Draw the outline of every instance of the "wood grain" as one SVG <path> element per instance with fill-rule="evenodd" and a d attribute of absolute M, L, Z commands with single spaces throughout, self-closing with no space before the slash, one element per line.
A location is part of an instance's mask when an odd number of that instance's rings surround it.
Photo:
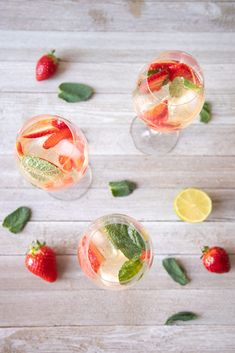
<path fill-rule="evenodd" d="M 235 11 L 235 6 L 233 2 L 190 2 L 186 2 L 134 1 L 116 0 L 111 2 L 107 0 L 91 1 L 82 0 L 65 2 L 61 0 L 55 2 L 51 0 L 45 0 L 34 5 L 30 0 L 25 0 L 19 7 L 17 0 L 12 0 L 8 2 L 0 2 L 0 8 L 1 16 L 0 29 L 17 30 L 38 30 L 43 31 L 48 30 L 67 31 L 124 31 L 128 32 L 147 31 L 160 32 L 164 31 L 171 32 L 180 32 L 184 31 L 201 32 L 226 31 L 233 32 L 235 25 L 234 15 Z M 22 13 L 25 15 L 22 21 Z"/>
<path fill-rule="evenodd" d="M 234 353 L 234 348 L 235 326 L 226 327 L 217 325 L 206 327 L 201 325 L 195 326 L 186 325 L 173 327 L 161 326 L 153 326 L 149 327 L 143 326 L 130 326 L 126 327 L 120 326 L 111 327 L 107 326 L 99 327 L 95 326 L 85 327 L 61 327 L 45 328 L 41 327 L 35 328 L 26 327 L 22 328 L 8 328 L 0 330 L 0 353 L 30 353 L 34 352 L 43 353 L 84 353 L 117 353 L 121 350 L 125 352 L 136 353 L 142 353 L 147 351 L 149 353 L 165 353 L 174 352 L 176 347 L 180 347 L 180 352 L 185 353 L 221 353 Z"/>

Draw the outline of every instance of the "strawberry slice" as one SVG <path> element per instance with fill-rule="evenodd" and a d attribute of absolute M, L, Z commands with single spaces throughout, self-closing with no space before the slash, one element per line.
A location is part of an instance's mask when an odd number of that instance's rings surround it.
<path fill-rule="evenodd" d="M 48 135 L 54 133 L 58 132 L 60 130 L 56 127 L 49 127 L 51 128 L 46 127 L 43 129 L 36 130 L 27 134 L 23 135 L 24 138 L 37 138 Z"/>
<path fill-rule="evenodd" d="M 55 133 L 54 133 L 50 136 L 48 138 L 44 143 L 43 146 L 44 149 L 49 149 L 53 147 L 58 144 L 61 140 L 66 139 L 72 138 L 72 135 L 70 129 L 66 127 L 67 128 L 64 128 Z"/>
<path fill-rule="evenodd" d="M 16 149 L 19 156 L 23 156 L 24 152 L 23 154 L 23 150 L 21 142 L 17 141 L 16 144 Z"/>
<path fill-rule="evenodd" d="M 77 170 L 80 171 L 83 167 L 84 162 L 85 158 L 83 154 L 82 156 L 77 159 L 78 160 L 73 160 L 74 165 Z"/>
<path fill-rule="evenodd" d="M 159 91 L 161 88 L 164 82 L 168 77 L 168 75 L 167 71 L 160 71 L 146 78 L 141 82 L 140 83 L 139 89 L 141 93 L 149 93 L 150 91 L 154 92 L 155 91 Z"/>
<path fill-rule="evenodd" d="M 73 167 L 73 162 L 71 158 L 67 156 L 63 155 L 60 155 L 59 158 L 59 163 L 64 167 L 62 168 L 66 171 L 71 171 Z"/>
<path fill-rule="evenodd" d="M 100 252 L 94 244 L 95 243 L 90 242 L 88 252 L 88 256 L 91 266 L 93 270 L 93 271 L 97 273 L 101 264 L 104 259 L 103 255 Z"/>
<path fill-rule="evenodd" d="M 140 259 L 141 261 L 145 261 L 146 259 L 149 260 L 150 258 L 151 253 L 150 250 L 146 251 L 147 250 L 143 250 L 141 254 Z"/>
<path fill-rule="evenodd" d="M 179 63 L 175 65 L 170 67 L 169 73 L 169 77 L 170 81 L 173 81 L 175 77 L 183 77 L 188 80 L 194 83 L 195 84 L 197 84 L 197 77 L 193 70 L 187 65 L 183 63 Z"/>
<path fill-rule="evenodd" d="M 168 71 L 171 67 L 172 66 L 174 65 L 178 62 L 176 61 L 165 61 L 161 62 L 157 62 L 151 63 L 148 69 L 148 72 L 154 70 L 154 71 L 156 70 L 163 71 L 161 70 Z"/>
<path fill-rule="evenodd" d="M 169 101 L 165 100 L 164 101 L 150 109 L 144 112 L 140 117 L 141 118 L 147 123 L 152 125 L 153 126 L 160 125 L 168 119 L 168 102 Z"/>
<path fill-rule="evenodd" d="M 58 119 L 53 119 L 51 122 L 52 126 L 53 126 L 59 129 L 68 128 L 67 124 L 63 121 Z"/>

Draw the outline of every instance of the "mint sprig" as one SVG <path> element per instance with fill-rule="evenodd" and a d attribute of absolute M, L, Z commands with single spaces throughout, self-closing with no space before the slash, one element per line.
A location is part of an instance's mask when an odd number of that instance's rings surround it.
<path fill-rule="evenodd" d="M 198 93 L 199 92 L 200 92 L 202 88 L 199 86 L 188 80 L 183 77 L 175 77 L 173 81 L 170 83 L 169 88 L 170 95 L 173 97 L 180 97 L 184 94 L 185 90 L 192 90 Z"/>
<path fill-rule="evenodd" d="M 200 120 L 202 123 L 206 123 L 206 124 L 210 121 L 212 117 L 211 112 L 211 105 L 207 100 L 204 104 L 200 113 Z"/>
<path fill-rule="evenodd" d="M 134 260 L 136 261 L 130 260 L 124 263 L 119 271 L 118 277 L 121 284 L 124 284 L 129 281 L 140 271 L 143 266 L 143 262 L 142 262 L 139 260 Z"/>
<path fill-rule="evenodd" d="M 198 318 L 198 315 L 192 312 L 184 311 L 180 312 L 179 312 L 171 316 L 166 320 L 165 325 L 170 325 L 176 322 L 177 321 L 185 321 L 194 320 Z"/>
<path fill-rule="evenodd" d="M 127 258 L 132 260 L 134 259 L 138 259 L 140 256 L 143 250 L 145 250 L 145 244 L 140 234 L 135 230 L 131 227 L 129 227 L 125 224 L 121 224 L 118 223 L 114 224 L 110 224 L 105 227 L 108 237 L 114 246 L 122 252 Z"/>
<path fill-rule="evenodd" d="M 58 97 L 68 102 L 74 103 L 75 102 L 84 101 L 88 100 L 92 96 L 94 92 L 93 88 L 85 84 L 77 83 L 66 82 L 59 85 L 59 92 Z"/>
<path fill-rule="evenodd" d="M 185 271 L 175 258 L 165 258 L 167 259 L 163 259 L 162 264 L 165 269 L 169 275 L 170 275 L 173 280 L 181 285 L 185 285 L 190 282 L 186 275 Z"/>
<path fill-rule="evenodd" d="M 19 207 L 5 218 L 3 221 L 2 226 L 6 228 L 8 228 L 9 231 L 16 234 L 17 233 L 21 232 L 29 220 L 31 216 L 31 212 L 30 208 L 26 207 Z"/>
<path fill-rule="evenodd" d="M 127 196 L 133 192 L 137 187 L 136 183 L 127 180 L 124 180 L 120 181 L 113 181 L 109 182 L 109 187 L 113 196 L 116 197 L 120 197 Z"/>

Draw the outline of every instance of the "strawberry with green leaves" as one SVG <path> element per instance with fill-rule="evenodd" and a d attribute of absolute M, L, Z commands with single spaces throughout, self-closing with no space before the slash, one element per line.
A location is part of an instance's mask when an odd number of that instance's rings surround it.
<path fill-rule="evenodd" d="M 34 241 L 31 245 L 25 259 L 25 264 L 27 268 L 30 272 L 46 281 L 51 282 L 55 282 L 57 278 L 57 272 L 56 257 L 54 252 L 51 248 L 47 246 L 45 242 L 42 243 L 38 241 Z"/>
<path fill-rule="evenodd" d="M 53 76 L 57 70 L 59 62 L 60 59 L 55 56 L 55 50 L 52 50 L 51 52 L 42 56 L 38 61 L 36 67 L 36 79 L 39 81 L 45 80 Z"/>

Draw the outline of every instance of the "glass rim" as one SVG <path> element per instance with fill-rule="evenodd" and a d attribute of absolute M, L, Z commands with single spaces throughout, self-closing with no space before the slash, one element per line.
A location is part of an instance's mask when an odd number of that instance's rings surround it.
<path fill-rule="evenodd" d="M 90 224 L 83 233 L 79 241 L 78 248 L 82 247 L 82 242 L 85 236 L 88 240 L 85 245 L 85 254 L 87 262 L 89 267 L 89 272 L 94 276 L 90 279 L 97 279 L 102 280 L 102 277 L 94 271 L 90 263 L 88 254 L 89 246 L 90 242 L 92 242 L 92 238 L 95 233 L 98 229 L 98 225 L 103 223 L 110 224 L 114 224 L 114 222 L 107 222 L 108 219 L 113 218 L 123 219 L 127 222 L 123 222 L 119 221 L 115 224 L 127 224 L 132 226 L 136 230 L 139 232 L 145 244 L 145 257 L 143 261 L 143 265 L 139 272 L 129 280 L 126 281 L 121 284 L 117 282 L 107 280 L 103 280 L 104 284 L 103 285 L 104 287 L 106 283 L 115 285 L 115 287 L 124 286 L 135 282 L 136 278 L 141 279 L 146 270 L 151 266 L 153 259 L 154 255 L 152 242 L 150 238 L 147 240 L 142 236 L 142 231 L 135 226 L 135 222 L 136 223 L 140 224 L 144 231 L 145 229 L 137 220 L 131 217 L 124 214 L 118 213 L 111 213 L 113 214 L 108 214 L 100 217 L 90 223 Z M 148 253 L 150 250 L 150 255 L 148 259 Z M 82 266 L 80 265 L 82 270 Z M 147 231 L 146 232 L 148 235 Z"/>

